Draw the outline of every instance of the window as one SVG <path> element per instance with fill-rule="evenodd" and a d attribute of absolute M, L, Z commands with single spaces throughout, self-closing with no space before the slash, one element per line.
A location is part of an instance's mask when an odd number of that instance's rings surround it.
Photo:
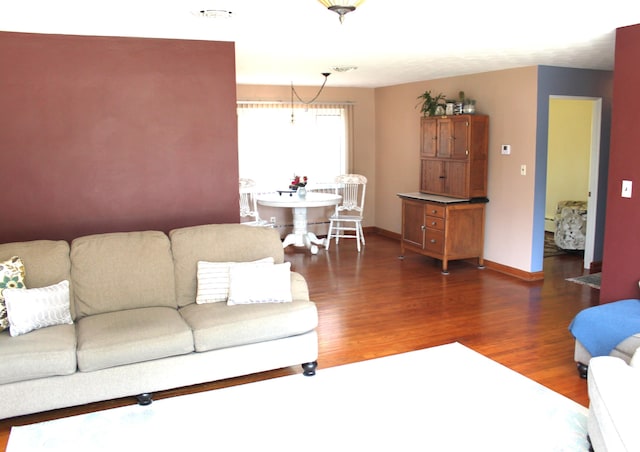
<path fill-rule="evenodd" d="M 348 126 L 348 119 L 351 109 L 350 105 L 320 104 L 304 105 L 273 104 L 263 103 L 238 103 L 238 123 L 239 173 L 240 177 L 253 179 L 261 190 L 268 191 L 287 188 L 294 175 L 308 176 L 310 185 L 326 183 L 332 183 L 336 176 L 347 172 L 348 152 L 347 148 Z"/>

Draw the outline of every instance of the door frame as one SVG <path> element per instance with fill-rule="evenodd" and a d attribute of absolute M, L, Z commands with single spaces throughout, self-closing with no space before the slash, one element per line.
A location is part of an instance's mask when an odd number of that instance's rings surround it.
<path fill-rule="evenodd" d="M 598 187 L 601 133 L 602 111 L 602 97 L 558 95 L 550 95 L 548 99 L 573 100 L 589 100 L 592 104 L 590 149 L 588 179 L 587 214 L 587 219 L 584 256 L 583 265 L 584 269 L 590 269 L 593 262 L 595 245 L 595 234 L 598 205 Z"/>

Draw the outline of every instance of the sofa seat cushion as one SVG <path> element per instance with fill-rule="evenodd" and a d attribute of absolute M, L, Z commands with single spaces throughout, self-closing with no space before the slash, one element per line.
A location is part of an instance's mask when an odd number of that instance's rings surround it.
<path fill-rule="evenodd" d="M 11 337 L 8 331 L 3 331 L 0 335 L 0 384 L 60 375 L 67 375 L 72 374 L 77 370 L 76 357 L 76 341 L 75 326 L 71 324 L 64 324 L 40 329 L 21 336 Z"/>
<path fill-rule="evenodd" d="M 193 351 L 193 338 L 190 328 L 175 308 L 164 307 L 150 307 L 87 316 L 77 321 L 78 342 L 77 357 L 79 370 L 84 372 L 189 353 Z"/>
<path fill-rule="evenodd" d="M 290 303 L 278 303 L 256 304 L 229 306 L 223 303 L 201 304 L 192 304 L 180 309 L 182 315 L 193 330 L 194 341 L 196 353 L 217 349 L 261 342 L 283 338 L 308 332 L 316 328 L 318 323 L 317 309 L 314 302 L 309 301 L 295 300 Z"/>

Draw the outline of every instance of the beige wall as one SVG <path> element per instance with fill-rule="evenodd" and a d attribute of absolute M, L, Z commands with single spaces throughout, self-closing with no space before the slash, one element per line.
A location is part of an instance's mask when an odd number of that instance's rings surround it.
<path fill-rule="evenodd" d="M 401 204 L 396 194 L 400 192 L 417 191 L 419 184 L 419 111 L 415 107 L 418 95 L 428 89 L 434 94 L 441 92 L 455 99 L 460 90 L 465 91 L 466 96 L 476 99 L 476 112 L 490 115 L 488 206 L 485 233 L 485 259 L 528 272 L 531 267 L 536 131 L 537 67 L 526 67 L 380 88 L 376 90 L 376 210 L 375 225 L 379 228 L 399 233 L 401 229 Z M 500 144 L 511 144 L 511 155 L 503 157 L 500 153 Z M 520 176 L 520 167 L 524 163 L 527 167 L 527 176 Z"/>

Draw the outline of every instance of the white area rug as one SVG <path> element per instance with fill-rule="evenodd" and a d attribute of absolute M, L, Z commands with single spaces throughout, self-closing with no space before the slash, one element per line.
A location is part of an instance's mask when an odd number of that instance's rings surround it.
<path fill-rule="evenodd" d="M 205 451 L 364 451 L 519 451 L 587 451 L 586 426 L 587 409 L 572 401 L 458 343 L 326 369 L 319 368 L 315 377 L 295 375 L 207 392 L 159 400 L 146 407 L 134 405 L 11 429 L 7 452 L 43 451 Z"/>

